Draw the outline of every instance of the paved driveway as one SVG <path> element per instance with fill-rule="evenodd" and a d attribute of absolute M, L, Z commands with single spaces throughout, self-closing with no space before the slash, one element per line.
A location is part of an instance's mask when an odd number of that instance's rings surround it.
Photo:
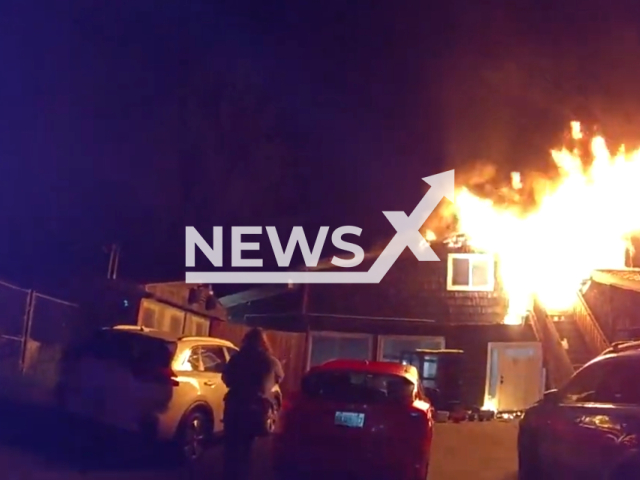
<path fill-rule="evenodd" d="M 517 431 L 517 422 L 512 422 L 492 421 L 494 422 L 478 422 L 455 424 L 437 424 L 434 434 L 434 440 L 429 480 L 515 480 L 517 476 L 517 453 L 516 449 Z"/>
<path fill-rule="evenodd" d="M 172 470 L 158 466 L 158 459 L 150 458 L 141 462 L 133 445 L 119 443 L 116 447 L 120 454 L 112 453 L 113 442 L 104 439 L 109 448 L 98 449 L 102 454 L 88 453 L 87 446 L 101 441 L 90 434 L 84 435 L 70 429 L 58 420 L 34 416 L 26 412 L 17 411 L 2 415 L 0 429 L 0 477 L 4 480 L 206 480 L 219 477 L 221 462 L 220 448 L 214 446 L 200 465 L 192 471 Z M 444 424 L 436 425 L 429 480 L 514 480 L 516 476 L 516 452 L 515 447 L 517 428 L 516 423 L 495 421 L 486 423 Z M 268 441 L 260 441 L 256 447 L 253 479 L 258 480 L 273 480 L 270 470 Z"/>

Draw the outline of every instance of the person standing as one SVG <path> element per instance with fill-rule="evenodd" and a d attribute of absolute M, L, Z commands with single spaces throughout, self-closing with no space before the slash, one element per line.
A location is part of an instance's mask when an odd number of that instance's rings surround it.
<path fill-rule="evenodd" d="M 244 336 L 239 352 L 230 359 L 222 375 L 222 380 L 228 388 L 224 401 L 224 442 L 223 479 L 228 480 L 246 480 L 250 472 L 252 447 L 255 439 L 266 434 L 266 423 L 273 405 L 270 396 L 272 389 L 283 380 L 284 374 L 281 364 L 273 355 L 263 330 L 258 328 L 253 328 Z"/>

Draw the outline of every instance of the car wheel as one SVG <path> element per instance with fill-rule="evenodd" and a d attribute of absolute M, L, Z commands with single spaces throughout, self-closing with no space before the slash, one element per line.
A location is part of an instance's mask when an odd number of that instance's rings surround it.
<path fill-rule="evenodd" d="M 281 410 L 282 400 L 278 397 L 276 397 L 274 404 L 270 409 L 266 421 L 266 429 L 269 434 L 274 433 L 277 429 L 280 411 Z"/>
<path fill-rule="evenodd" d="M 196 410 L 188 413 L 184 418 L 179 429 L 176 439 L 176 445 L 181 461 L 189 463 L 199 460 L 203 455 L 212 438 L 212 428 L 213 422 L 209 415 L 200 410 Z"/>
<path fill-rule="evenodd" d="M 276 480 L 300 480 L 301 477 L 299 473 L 296 468 L 290 465 L 284 466 L 280 465 L 274 468 L 274 476 Z"/>
<path fill-rule="evenodd" d="M 278 409 L 275 407 L 269 409 L 267 416 L 265 420 L 265 429 L 267 434 L 271 434 L 275 432 L 277 426 L 278 414 Z"/>

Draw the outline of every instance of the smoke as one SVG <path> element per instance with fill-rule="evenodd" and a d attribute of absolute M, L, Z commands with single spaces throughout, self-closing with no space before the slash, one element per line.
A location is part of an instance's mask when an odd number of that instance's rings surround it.
<path fill-rule="evenodd" d="M 591 142 L 598 130 L 593 128 L 589 134 L 584 135 L 579 122 L 572 122 L 566 132 L 564 140 L 574 154 L 579 153 L 579 164 L 574 164 L 575 156 L 555 157 L 549 154 L 549 168 L 544 171 L 523 165 L 521 171 L 513 171 L 488 160 L 477 160 L 456 169 L 456 192 L 466 190 L 479 198 L 485 199 L 503 211 L 507 211 L 521 218 L 538 209 L 543 199 L 549 196 L 561 182 L 561 177 L 572 170 L 588 168 L 594 159 L 591 153 Z M 443 202 L 426 223 L 425 229 L 434 233 L 438 239 L 459 232 L 455 203 Z M 514 165 L 520 162 L 507 162 Z M 564 165 L 563 161 L 569 161 Z"/>
<path fill-rule="evenodd" d="M 485 160 L 478 160 L 462 168 L 456 169 L 456 194 L 465 189 L 477 197 L 485 199 L 504 211 L 508 211 L 522 217 L 537 209 L 541 202 L 557 184 L 557 169 L 554 175 L 533 171 L 517 172 L 501 169 L 495 164 Z M 460 233 L 455 203 L 443 200 L 425 224 L 422 231 L 426 237 L 428 231 L 432 232 L 437 239 Z"/>

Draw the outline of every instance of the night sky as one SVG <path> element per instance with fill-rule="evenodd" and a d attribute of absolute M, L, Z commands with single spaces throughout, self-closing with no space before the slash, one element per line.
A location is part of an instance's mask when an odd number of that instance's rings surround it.
<path fill-rule="evenodd" d="M 563 126 L 577 115 L 626 139 L 639 140 L 637 84 L 640 77 L 637 11 L 585 2 L 579 11 L 544 1 L 518 3 L 518 9 L 494 2 L 480 7 L 470 2 L 378 1 L 270 2 L 80 1 L 3 2 L 0 7 L 0 160 L 1 238 L 0 277 L 25 286 L 51 285 L 67 279 L 106 275 L 108 257 L 102 247 L 112 241 L 122 244 L 120 276 L 142 281 L 181 280 L 184 272 L 184 225 L 193 225 L 207 233 L 213 225 L 276 225 L 286 230 L 297 224 L 310 228 L 354 224 L 364 229 L 362 245 L 374 245 L 395 233 L 381 213 L 384 209 L 411 211 L 426 189 L 421 177 L 488 159 L 507 174 L 514 168 L 549 168 L 547 150 L 561 140 Z"/>

